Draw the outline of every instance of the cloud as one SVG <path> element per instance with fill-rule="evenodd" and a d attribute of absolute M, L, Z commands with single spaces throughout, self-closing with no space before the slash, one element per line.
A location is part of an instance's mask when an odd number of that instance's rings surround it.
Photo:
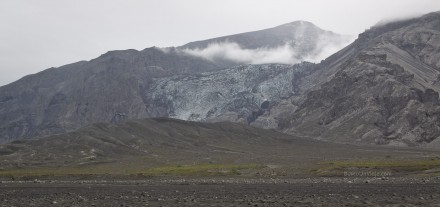
<path fill-rule="evenodd" d="M 345 35 L 347 36 L 341 36 L 341 38 L 336 40 L 330 41 L 325 37 L 321 37 L 316 43 L 316 45 L 314 51 L 304 56 L 303 61 L 318 63 L 323 60 L 337 52 L 351 43 L 355 40 L 354 36 Z"/>
<path fill-rule="evenodd" d="M 425 13 L 420 13 L 415 12 L 404 15 L 398 16 L 387 17 L 381 20 L 371 27 L 378 27 L 383 26 L 390 23 L 403 21 L 410 20 L 416 18 L 422 17 L 424 14 Z"/>
<path fill-rule="evenodd" d="M 232 61 L 241 64 L 263 64 L 270 63 L 293 64 L 299 63 L 305 61 L 317 63 L 331 55 L 349 44 L 352 40 L 352 38 L 348 38 L 344 40 L 336 42 L 328 41 L 324 39 L 317 41 L 313 51 L 307 54 L 299 54 L 298 50 L 287 43 L 281 46 L 274 48 L 268 48 L 246 49 L 240 47 L 240 45 L 234 42 L 230 42 L 214 43 L 205 48 L 189 49 L 183 49 L 183 52 L 195 56 L 201 57 L 214 62 L 217 61 Z"/>
<path fill-rule="evenodd" d="M 294 58 L 295 54 L 294 50 L 289 44 L 275 48 L 242 49 L 240 45 L 234 42 L 225 42 L 221 43 L 215 43 L 211 44 L 207 47 L 202 49 L 184 49 L 183 52 L 192 55 L 204 58 L 213 61 L 220 60 L 224 60 L 233 61 L 238 63 L 249 64 L 279 63 L 290 64 L 294 64 L 300 62 Z"/>

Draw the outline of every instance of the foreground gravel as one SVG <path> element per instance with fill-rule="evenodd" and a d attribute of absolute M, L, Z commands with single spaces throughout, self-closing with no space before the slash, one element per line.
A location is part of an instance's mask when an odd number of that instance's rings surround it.
<path fill-rule="evenodd" d="M 371 179 L 364 178 L 360 179 L 350 178 L 319 178 L 315 179 L 293 179 L 289 180 L 275 179 L 178 179 L 140 180 L 58 180 L 0 181 L 0 206 L 150 206 L 440 206 L 440 185 L 439 179 L 391 179 L 377 178 Z"/>

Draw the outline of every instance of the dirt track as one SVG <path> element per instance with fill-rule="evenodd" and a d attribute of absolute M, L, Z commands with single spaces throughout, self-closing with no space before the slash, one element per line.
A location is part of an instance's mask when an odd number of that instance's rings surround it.
<path fill-rule="evenodd" d="M 440 182 L 420 180 L 413 181 L 397 180 L 345 180 L 319 179 L 317 180 L 294 180 L 275 182 L 249 182 L 245 181 L 235 182 L 200 182 L 186 181 L 158 182 L 154 181 L 142 182 L 122 182 L 116 181 L 94 182 L 65 181 L 61 182 L 19 182 L 13 181 L 0 183 L 0 206 L 145 206 L 377 206 L 419 206 L 440 206 Z"/>

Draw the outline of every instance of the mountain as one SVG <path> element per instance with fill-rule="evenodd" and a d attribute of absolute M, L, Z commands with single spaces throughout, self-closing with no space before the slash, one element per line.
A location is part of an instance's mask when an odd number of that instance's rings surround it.
<path fill-rule="evenodd" d="M 328 58 L 317 66 L 317 71 L 303 79 L 302 83 L 298 85 L 301 95 L 283 103 L 291 106 L 289 110 L 284 110 L 285 106 L 272 108 L 271 114 L 283 114 L 277 117 L 264 114 L 261 118 L 277 120 L 279 129 L 289 133 L 297 133 L 326 140 L 341 142 L 358 143 L 438 147 L 440 142 L 440 112 L 439 100 L 440 82 L 440 12 L 434 12 L 418 18 L 384 24 L 375 26 L 360 35 L 354 43 Z"/>
<path fill-rule="evenodd" d="M 102 123 L 90 125 L 70 133 L 55 135 L 38 139 L 26 140 L 18 140 L 5 145 L 0 145 L 0 169 L 9 169 L 13 168 L 24 169 L 28 172 L 32 172 L 32 167 L 44 168 L 49 167 L 64 167 L 81 166 L 87 169 L 91 166 L 93 170 L 86 171 L 90 173 L 99 170 L 112 174 L 108 169 L 121 170 L 144 169 L 148 167 L 181 164 L 206 163 L 225 163 L 246 164 L 253 163 L 294 165 L 297 167 L 329 159 L 345 159 L 349 157 L 353 159 L 379 158 L 383 159 L 387 156 L 406 157 L 421 156 L 423 152 L 406 149 L 405 150 L 367 147 L 337 144 L 292 136 L 275 131 L 256 128 L 246 125 L 228 122 L 216 123 L 203 123 L 161 118 L 134 120 L 121 124 Z"/>
<path fill-rule="evenodd" d="M 263 30 L 238 34 L 189 43 L 182 46 L 178 47 L 187 53 L 206 58 L 218 63 L 231 62 L 249 64 L 274 63 L 273 60 L 278 60 L 275 63 L 288 63 L 290 64 L 299 63 L 303 61 L 318 62 L 341 49 L 352 41 L 352 37 L 347 35 L 342 35 L 321 29 L 310 22 L 304 21 L 297 21 Z M 275 56 L 272 54 L 279 53 Z"/>
<path fill-rule="evenodd" d="M 242 116 L 246 120 L 257 106 L 261 105 L 261 97 L 250 102 L 245 102 L 263 93 L 248 93 L 275 81 L 270 78 L 279 78 L 279 74 L 287 74 L 288 78 L 293 77 L 293 72 L 297 67 L 276 65 L 272 66 L 251 66 L 235 67 L 239 62 L 229 61 L 213 61 L 188 53 L 190 46 L 186 45 L 179 48 L 160 48 L 152 47 L 141 51 L 133 50 L 111 51 L 93 60 L 74 63 L 57 68 L 51 68 L 36 74 L 27 76 L 15 82 L 0 88 L 0 142 L 7 142 L 17 139 L 48 135 L 72 131 L 93 123 L 102 122 L 111 122 L 116 123 L 131 119 L 135 119 L 160 116 L 182 118 L 173 114 L 173 110 L 184 110 L 188 108 L 178 108 L 175 103 L 168 103 L 179 97 L 162 97 L 171 92 L 179 89 L 172 89 L 164 83 L 168 78 L 190 79 L 208 77 L 212 80 L 218 80 L 222 76 L 230 81 L 232 91 L 228 91 L 227 97 L 234 98 L 218 105 L 210 103 L 212 107 L 208 109 L 223 111 L 230 108 L 235 114 L 241 106 L 246 113 Z M 320 34 L 322 30 L 313 26 L 302 26 L 310 23 L 293 23 L 271 29 L 254 32 L 244 35 L 248 41 L 259 40 L 263 37 L 268 40 L 272 37 L 278 41 L 260 42 L 257 46 L 267 48 L 275 47 L 283 41 L 298 45 L 307 45 L 311 43 L 306 34 L 310 33 L 310 37 L 315 37 L 315 30 Z M 194 120 L 201 120 L 209 117 L 200 112 Z M 339 39 L 341 36 L 328 32 L 323 33 L 329 33 L 331 38 Z M 274 100 L 280 100 L 275 93 L 269 97 Z M 302 39 L 297 37 L 297 30 L 301 30 Z M 285 89 L 279 96 L 289 96 Z M 265 77 L 256 73 L 260 71 L 264 71 Z M 243 34 L 230 36 L 239 39 Z M 287 78 L 283 80 L 293 88 Z M 223 85 L 223 91 L 227 90 L 228 85 Z M 250 82 L 247 78 L 252 78 L 256 83 Z M 243 42 L 239 41 L 244 47 L 248 47 Z M 194 42 L 188 45 L 200 45 Z M 228 68 L 228 71 L 218 72 Z M 198 87 L 203 85 L 192 84 Z M 188 90 L 193 90 L 189 85 Z M 193 103 L 187 103 L 189 107 Z M 237 78 L 230 75 L 235 74 Z"/>
<path fill-rule="evenodd" d="M 242 50 L 261 51 L 261 47 L 271 48 L 286 44 L 282 37 L 291 29 L 292 40 L 299 31 L 308 31 L 303 28 L 314 28 L 307 22 L 297 22 L 265 30 L 191 43 L 178 48 L 150 48 L 143 51 L 123 51 L 111 52 L 91 61 L 78 63 L 44 71 L 0 88 L 0 140 L 9 140 L 68 132 L 96 122 L 109 122 L 118 123 L 126 120 L 150 117 L 170 117 L 188 120 L 212 122 L 221 121 L 235 121 L 258 127 L 275 129 L 292 135 L 345 143 L 408 146 L 440 147 L 440 108 L 439 104 L 440 78 L 440 12 L 434 12 L 421 17 L 376 25 L 358 36 L 357 40 L 318 64 L 306 63 L 294 65 L 273 64 L 234 66 L 234 60 L 225 58 L 210 59 L 202 55 L 207 47 L 212 53 L 211 45 L 217 44 L 216 49 L 224 42 L 233 42 Z M 279 32 L 270 41 L 266 34 Z M 288 41 L 286 47 L 294 47 Z"/>
<path fill-rule="evenodd" d="M 147 89 L 152 78 L 180 74 L 187 74 L 217 70 L 221 68 L 209 61 L 186 55 L 174 50 L 165 52 L 158 48 L 148 48 L 142 51 L 131 50 L 119 51 L 112 51 L 90 61 L 84 61 L 63 66 L 59 68 L 51 68 L 36 74 L 27 76 L 15 82 L 0 88 L 0 140 L 9 140 L 22 137 L 29 137 L 47 134 L 60 133 L 73 130 L 94 122 L 117 122 L 127 118 L 139 118 L 148 116 L 142 95 L 142 91 Z"/>

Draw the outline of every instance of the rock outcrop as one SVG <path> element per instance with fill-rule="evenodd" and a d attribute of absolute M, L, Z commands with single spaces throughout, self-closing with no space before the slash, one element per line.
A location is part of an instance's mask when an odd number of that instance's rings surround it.
<path fill-rule="evenodd" d="M 42 135 L 46 135 L 70 131 L 95 122 L 118 122 L 130 119 L 148 117 L 143 98 L 143 91 L 148 89 L 152 78 L 163 77 L 179 74 L 192 74 L 207 71 L 213 71 L 221 69 L 221 67 L 203 59 L 183 54 L 175 50 L 164 51 L 158 48 L 148 48 L 142 51 L 130 50 L 109 52 L 93 60 L 80 62 L 56 68 L 52 68 L 33 75 L 27 76 L 15 82 L 0 88 L 0 142 L 20 138 L 27 138 Z"/>
<path fill-rule="evenodd" d="M 302 85 L 303 97 L 290 100 L 290 104 L 295 105 L 295 112 L 282 113 L 284 117 L 277 117 L 281 123 L 279 129 L 292 133 L 300 133 L 313 137 L 340 142 L 421 146 L 433 146 L 437 144 L 440 133 L 439 79 L 440 69 L 440 13 L 432 13 L 422 17 L 413 19 L 375 26 L 360 35 L 354 43 L 325 60 L 318 66 L 318 70 L 304 80 Z"/>

